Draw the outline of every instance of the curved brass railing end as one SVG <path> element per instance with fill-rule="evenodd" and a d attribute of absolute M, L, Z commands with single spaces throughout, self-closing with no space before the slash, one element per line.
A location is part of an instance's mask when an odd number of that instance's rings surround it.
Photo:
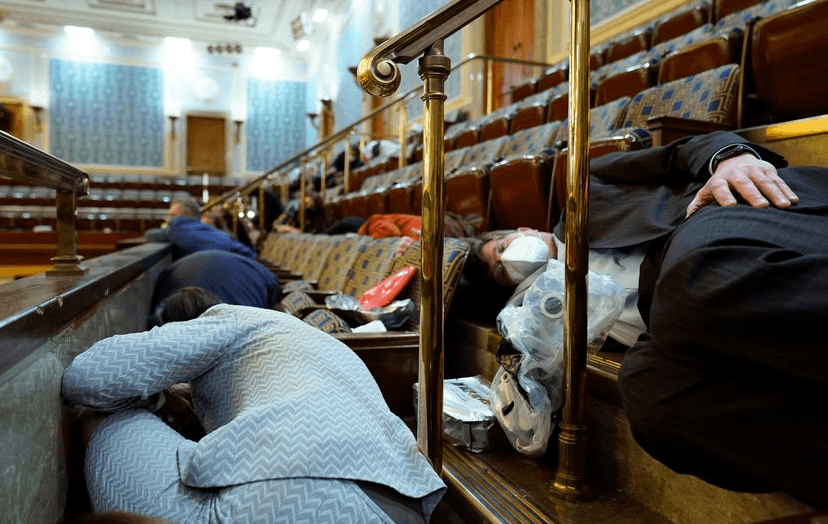
<path fill-rule="evenodd" d="M 364 56 L 360 61 L 357 68 L 357 79 L 361 87 L 368 93 L 375 96 L 380 96 L 384 97 L 389 96 L 396 92 L 401 82 L 401 75 L 398 66 L 388 57 L 384 55 L 385 47 L 379 46 Z"/>

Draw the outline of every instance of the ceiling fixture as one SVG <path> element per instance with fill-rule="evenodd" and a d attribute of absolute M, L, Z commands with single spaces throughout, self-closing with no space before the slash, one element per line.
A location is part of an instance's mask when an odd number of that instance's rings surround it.
<path fill-rule="evenodd" d="M 224 15 L 224 19 L 230 22 L 248 21 L 248 25 L 255 25 L 256 20 L 254 16 L 252 7 L 246 5 L 242 2 L 237 2 L 233 5 L 223 4 L 216 4 L 216 6 L 226 9 L 231 10 L 231 14 Z"/>
<path fill-rule="evenodd" d="M 213 54 L 213 53 L 220 54 L 225 53 L 229 54 L 234 53 L 242 53 L 243 49 L 241 44 L 237 43 L 232 44 L 228 43 L 222 44 L 221 42 L 216 44 L 211 44 L 207 46 L 208 53 Z"/>

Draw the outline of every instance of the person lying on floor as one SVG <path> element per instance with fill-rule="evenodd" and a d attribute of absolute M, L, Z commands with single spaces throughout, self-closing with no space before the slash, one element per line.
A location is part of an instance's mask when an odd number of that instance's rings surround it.
<path fill-rule="evenodd" d="M 86 485 L 95 512 L 119 511 L 140 513 L 183 523 L 326 522 L 360 523 L 427 522 L 446 487 L 420 451 L 408 426 L 390 412 L 372 376 L 358 356 L 343 343 L 293 317 L 272 310 L 224 304 L 214 294 L 199 288 L 182 289 L 176 305 L 168 300 L 169 322 L 150 331 L 113 336 L 99 341 L 73 359 L 63 375 L 62 396 L 68 404 L 107 413 L 91 431 L 85 458 Z M 165 388 L 189 382 L 195 413 L 206 435 L 198 441 L 189 440 L 163 422 Z"/>
<path fill-rule="evenodd" d="M 595 252 L 619 252 L 623 268 L 638 278 L 638 308 L 646 328 L 625 353 L 619 377 L 623 405 L 636 439 L 647 452 L 677 472 L 692 474 L 712 484 L 739 491 L 781 490 L 815 506 L 828 506 L 828 412 L 821 403 L 828 393 L 824 325 L 828 307 L 828 169 L 817 167 L 788 167 L 783 157 L 734 133 L 720 132 L 682 139 L 662 147 L 606 155 L 591 161 L 588 218 L 590 269 Z M 510 242 L 508 238 L 474 250 L 496 276 Z M 553 231 L 557 240 L 565 237 L 564 215 Z"/>

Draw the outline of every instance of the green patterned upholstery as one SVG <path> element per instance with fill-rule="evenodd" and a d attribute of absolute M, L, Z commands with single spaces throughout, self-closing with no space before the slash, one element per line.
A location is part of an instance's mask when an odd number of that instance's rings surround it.
<path fill-rule="evenodd" d="M 301 320 L 327 333 L 346 333 L 351 332 L 350 326 L 340 317 L 331 311 L 326 309 L 316 309 Z"/>
<path fill-rule="evenodd" d="M 348 273 L 350 269 L 360 252 L 364 250 L 372 239 L 371 237 L 360 235 L 349 235 L 331 250 L 318 280 L 319 284 L 319 289 L 329 291 L 343 291 L 348 277 Z"/>
<path fill-rule="evenodd" d="M 317 303 L 307 294 L 301 291 L 294 291 L 284 296 L 280 302 L 280 305 L 285 312 L 297 317 L 300 317 L 304 309 L 317 306 Z"/>
<path fill-rule="evenodd" d="M 453 238 L 444 238 L 443 265 L 443 297 L 444 315 L 448 311 L 461 277 L 470 248 L 470 243 L 467 239 Z M 407 265 L 413 265 L 420 269 L 422 248 L 421 241 L 416 241 L 402 256 L 395 260 L 392 273 Z M 413 298 L 419 312 L 422 293 L 422 281 L 420 271 L 398 298 Z M 415 317 L 419 321 L 419 313 Z"/>
<path fill-rule="evenodd" d="M 648 89 L 637 94 L 630 103 L 622 128 L 646 127 L 647 119 L 658 116 L 669 116 L 735 125 L 736 119 L 735 107 L 741 69 L 735 64 L 730 64 Z"/>
<path fill-rule="evenodd" d="M 353 297 L 360 298 L 365 291 L 391 274 L 391 269 L 394 264 L 394 255 L 402 237 L 385 237 L 371 240 L 364 250 L 360 251 L 347 273 L 347 277 L 342 289 L 335 289 Z"/>
<path fill-rule="evenodd" d="M 317 235 L 318 241 L 312 249 L 302 273 L 307 280 L 311 280 L 318 281 L 325 267 L 326 260 L 332 251 L 345 237 L 345 235 L 328 236 L 324 235 Z"/>

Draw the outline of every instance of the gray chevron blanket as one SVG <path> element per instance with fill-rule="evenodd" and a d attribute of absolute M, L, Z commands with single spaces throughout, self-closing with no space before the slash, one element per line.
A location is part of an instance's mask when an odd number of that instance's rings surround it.
<path fill-rule="evenodd" d="M 100 341 L 74 359 L 63 376 L 62 392 L 67 402 L 95 409 L 116 411 L 98 428 L 87 450 L 86 477 L 95 510 L 135 511 L 184 522 L 392 522 L 362 491 L 356 482 L 377 483 L 419 502 L 426 521 L 446 488 L 417 448 L 414 437 L 401 420 L 389 411 L 375 382 L 364 364 L 347 346 L 291 316 L 269 310 L 220 304 L 194 320 L 164 325 L 147 332 L 114 336 Z M 146 409 L 128 408 L 179 382 L 190 382 L 195 410 L 207 433 L 198 443 L 184 439 Z"/>

